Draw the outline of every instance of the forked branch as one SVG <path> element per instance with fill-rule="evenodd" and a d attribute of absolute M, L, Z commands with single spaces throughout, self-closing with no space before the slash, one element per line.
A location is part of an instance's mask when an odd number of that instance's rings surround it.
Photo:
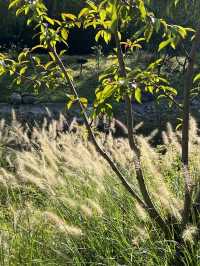
<path fill-rule="evenodd" d="M 147 187 L 145 183 L 144 175 L 142 169 L 140 155 L 140 151 L 138 148 L 136 139 L 134 134 L 133 125 L 133 114 L 131 96 L 129 96 L 128 91 L 125 97 L 127 112 L 127 121 L 128 133 L 129 143 L 130 147 L 133 152 L 133 157 L 134 165 L 136 173 L 136 177 L 139 185 L 140 191 L 143 197 L 145 203 L 147 207 L 147 210 L 149 215 L 160 227 L 167 237 L 169 233 L 169 229 L 167 225 L 158 212 L 149 194 Z M 125 64 L 120 42 L 118 35 L 116 31 L 115 38 L 117 49 L 118 65 L 119 63 L 120 73 L 121 77 L 126 78 L 127 75 L 126 72 Z"/>

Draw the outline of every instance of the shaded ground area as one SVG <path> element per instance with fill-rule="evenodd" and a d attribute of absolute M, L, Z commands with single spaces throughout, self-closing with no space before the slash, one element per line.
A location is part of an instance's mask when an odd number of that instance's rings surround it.
<path fill-rule="evenodd" d="M 69 93 L 68 88 L 61 80 L 60 83 L 52 85 L 49 89 L 42 85 L 39 89 L 34 89 L 34 83 L 30 82 L 24 80 L 21 84 L 17 84 L 13 82 L 13 78 L 7 75 L 0 78 L 0 103 L 10 102 L 10 97 L 14 91 L 21 94 L 26 93 L 31 94 L 37 97 L 38 102 L 59 102 L 67 100 L 66 94 Z M 81 57 L 77 56 L 66 56 L 63 60 L 65 64 L 69 66 L 72 71 L 74 80 L 75 83 L 81 96 L 87 97 L 89 100 L 93 100 L 95 97 L 95 90 L 98 86 L 98 72 L 96 60 L 92 54 L 88 56 Z M 81 65 L 77 63 L 80 58 L 85 58 L 86 62 L 83 67 L 81 75 L 80 73 Z M 105 66 L 105 64 L 109 65 L 111 63 L 111 59 L 104 62 L 107 59 L 102 59 L 101 72 Z M 40 55 L 42 62 L 48 62 L 48 58 L 47 55 Z M 32 69 L 33 75 L 35 70 L 36 69 Z"/>
<path fill-rule="evenodd" d="M 30 125 L 34 125 L 36 121 L 40 125 L 46 117 L 47 121 L 55 120 L 59 120 L 60 115 L 64 115 L 68 122 L 74 117 L 81 119 L 81 116 L 78 107 L 74 106 L 72 109 L 68 110 L 64 107 L 67 105 L 63 102 L 58 103 L 51 103 L 23 104 L 15 107 L 12 105 L 5 103 L 0 103 L 0 118 L 6 119 L 6 123 L 9 123 L 13 117 L 20 121 L 23 124 L 27 123 Z M 161 134 L 162 130 L 166 129 L 167 122 L 170 122 L 175 128 L 180 121 L 181 115 L 180 110 L 175 106 L 169 107 L 168 102 L 164 101 L 159 104 L 155 101 L 151 101 L 141 104 L 133 103 L 134 115 L 135 123 L 138 124 L 142 122 L 144 123 L 137 132 L 146 135 L 150 134 L 153 130 L 158 129 L 157 141 L 159 142 L 159 137 Z M 116 118 L 125 123 L 126 123 L 126 116 L 125 105 L 122 103 L 115 107 L 115 118 Z M 192 101 L 191 106 L 191 112 L 193 116 L 194 116 L 198 123 L 200 122 L 200 101 L 197 99 Z"/>
<path fill-rule="evenodd" d="M 16 106 L 16 107 L 10 104 L 4 103 L 0 103 L 0 119 L 4 119 L 8 122 L 14 118 L 15 118 L 21 122 L 32 123 L 35 121 L 38 122 L 43 121 L 45 117 L 46 118 L 59 119 L 60 114 L 64 114 L 65 112 L 65 103 L 53 103 L 29 104 Z"/>
<path fill-rule="evenodd" d="M 64 114 L 69 120 L 75 116 L 81 119 L 79 110 L 75 106 L 71 110 L 66 112 L 65 105 L 67 98 L 66 94 L 68 89 L 66 85 L 62 85 L 55 88 L 50 88 L 47 92 L 43 88 L 36 94 L 32 86 L 26 87 L 23 83 L 19 86 L 12 84 L 9 77 L 5 77 L 0 80 L 0 90 L 1 94 L 0 101 L 0 118 L 4 118 L 8 124 L 12 117 L 13 110 L 13 106 L 9 104 L 11 94 L 15 91 L 20 94 L 29 93 L 36 96 L 37 103 L 33 105 L 28 104 L 24 105 L 20 105 L 14 109 L 17 119 L 23 123 L 34 125 L 34 121 L 40 124 L 46 117 L 49 122 L 53 119 L 59 119 L 60 114 Z M 175 128 L 180 123 L 181 113 L 175 105 L 169 106 L 168 102 L 164 100 L 159 104 L 152 99 L 147 101 L 142 97 L 142 104 L 133 103 L 135 125 L 143 121 L 143 125 L 137 132 L 146 135 L 150 134 L 154 129 L 158 129 L 158 134 L 155 141 L 159 142 L 162 130 L 165 130 L 167 122 L 170 122 Z M 100 60 L 100 67 L 98 68 L 97 60 L 94 55 L 90 55 L 83 57 L 86 61 L 80 74 L 80 64 L 76 63 L 80 56 L 65 56 L 63 59 L 65 64 L 69 65 L 72 70 L 74 81 L 80 95 L 88 98 L 89 103 L 93 102 L 95 98 L 95 89 L 99 86 L 98 75 L 105 69 L 113 64 L 113 57 L 102 57 Z M 167 77 L 173 87 L 177 88 L 178 92 L 178 96 L 176 100 L 181 103 L 182 99 L 183 77 L 182 68 L 179 61 L 184 61 L 184 58 L 180 57 L 181 58 L 172 58 L 163 65 L 162 70 L 163 75 Z M 136 53 L 130 56 L 126 60 L 128 66 L 133 69 L 137 66 L 143 67 L 148 65 L 153 60 L 151 54 L 146 54 L 142 51 L 141 53 Z M 125 123 L 126 123 L 126 118 L 125 105 L 122 103 L 114 103 L 113 108 L 115 118 L 116 118 Z M 200 119 L 200 101 L 197 96 L 191 103 L 191 113 L 199 123 Z M 43 55 L 42 59 L 45 63 L 48 59 L 46 55 Z"/>

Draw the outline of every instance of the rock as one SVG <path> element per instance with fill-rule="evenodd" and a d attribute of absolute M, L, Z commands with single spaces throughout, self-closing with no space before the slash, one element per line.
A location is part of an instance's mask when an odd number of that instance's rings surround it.
<path fill-rule="evenodd" d="M 35 104 L 37 102 L 37 98 L 33 95 L 29 94 L 23 94 L 22 97 L 22 103 L 25 104 Z"/>
<path fill-rule="evenodd" d="M 20 105 L 22 102 L 22 98 L 20 94 L 15 92 L 11 94 L 10 99 L 10 103 L 14 105 Z"/>

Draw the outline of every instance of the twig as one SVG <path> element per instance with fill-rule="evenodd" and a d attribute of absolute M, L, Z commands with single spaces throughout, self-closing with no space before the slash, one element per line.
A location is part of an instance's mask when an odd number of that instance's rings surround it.
<path fill-rule="evenodd" d="M 183 107 L 176 101 L 175 101 L 173 97 L 172 97 L 164 91 L 161 92 L 170 100 L 170 101 L 174 103 L 174 104 L 179 110 L 183 111 Z"/>

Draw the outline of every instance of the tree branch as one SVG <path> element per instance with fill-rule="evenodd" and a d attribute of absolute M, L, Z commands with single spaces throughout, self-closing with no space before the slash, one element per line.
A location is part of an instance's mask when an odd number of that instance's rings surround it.
<path fill-rule="evenodd" d="M 175 98 L 173 98 L 168 94 L 164 91 L 161 92 L 176 106 L 179 110 L 183 111 L 183 107 L 175 100 L 173 99 Z"/>
<path fill-rule="evenodd" d="M 137 142 L 135 136 L 134 137 L 133 122 L 133 114 L 131 98 L 127 93 L 125 98 L 126 102 L 127 114 L 127 119 L 128 135 L 130 148 L 132 149 L 133 153 L 133 158 L 137 181 L 138 181 L 139 187 L 145 203 L 147 207 L 147 211 L 149 215 L 160 227 L 167 237 L 169 234 L 169 229 L 167 225 L 158 212 L 152 201 L 145 183 L 144 177 L 141 164 L 140 156 L 140 152 L 137 146 Z M 117 54 L 121 77 L 127 78 L 126 77 L 126 69 L 120 42 L 119 37 L 117 32 L 116 30 L 115 36 L 115 40 L 117 48 Z"/>
<path fill-rule="evenodd" d="M 65 77 L 66 81 L 69 85 L 71 93 L 76 97 L 77 101 L 82 112 L 86 127 L 88 131 L 90 138 L 94 145 L 97 151 L 108 163 L 114 172 L 118 177 L 125 188 L 138 203 L 139 203 L 146 211 L 147 207 L 145 203 L 137 194 L 130 185 L 126 179 L 116 165 L 109 155 L 101 148 L 96 139 L 93 132 L 86 112 L 84 107 L 81 102 L 79 96 L 75 87 L 67 72 L 67 71 L 62 61 L 58 55 L 55 48 L 50 45 L 49 46 L 50 51 L 54 54 L 56 62 L 60 68 Z"/>

